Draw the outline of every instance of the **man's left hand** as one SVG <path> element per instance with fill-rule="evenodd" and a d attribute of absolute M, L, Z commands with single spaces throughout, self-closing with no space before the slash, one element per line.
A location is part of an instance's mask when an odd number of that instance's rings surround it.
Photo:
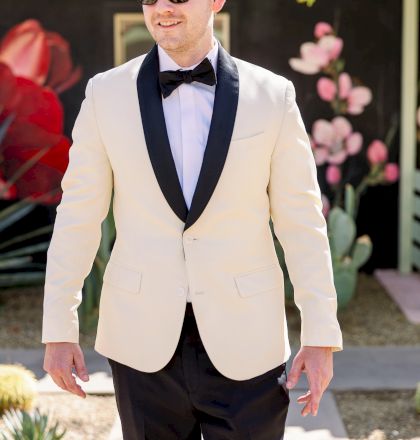
<path fill-rule="evenodd" d="M 302 417 L 311 412 L 313 416 L 317 415 L 320 400 L 324 392 L 328 386 L 333 376 L 333 356 L 332 347 L 316 346 L 303 346 L 296 355 L 292 362 L 292 366 L 288 374 L 288 379 L 286 385 L 289 389 L 294 387 L 297 383 L 302 372 L 306 373 L 309 384 L 309 391 L 303 395 L 299 396 L 297 400 L 298 403 L 307 403 L 301 411 Z"/>

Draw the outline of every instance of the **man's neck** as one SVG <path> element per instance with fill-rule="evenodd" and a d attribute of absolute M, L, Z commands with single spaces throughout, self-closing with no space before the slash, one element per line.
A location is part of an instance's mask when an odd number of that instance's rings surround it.
<path fill-rule="evenodd" d="M 186 52 L 174 51 L 168 50 L 163 48 L 167 54 L 171 57 L 173 61 L 181 67 L 188 67 L 196 64 L 202 61 L 208 53 L 214 46 L 214 40 L 212 35 L 210 41 L 199 48 L 195 47 L 193 49 Z"/>

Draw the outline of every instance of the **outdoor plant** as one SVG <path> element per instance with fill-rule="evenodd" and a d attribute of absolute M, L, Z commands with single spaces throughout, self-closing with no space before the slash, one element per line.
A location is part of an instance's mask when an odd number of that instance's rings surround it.
<path fill-rule="evenodd" d="M 335 287 L 339 295 L 339 306 L 344 308 L 348 304 L 356 287 L 358 270 L 370 257 L 372 250 L 372 244 L 370 238 L 366 235 L 356 238 L 356 226 L 354 218 L 355 196 L 353 187 L 347 183 L 345 194 L 345 210 L 338 206 L 334 206 L 329 213 L 327 222 L 329 239 L 331 251 Z"/>
<path fill-rule="evenodd" d="M 68 162 L 69 139 L 63 135 L 63 107 L 57 95 L 80 80 L 81 68 L 73 69 L 68 44 L 60 35 L 44 30 L 37 20 L 27 20 L 11 28 L 0 42 L 0 234 L 4 232 L 28 215 L 39 205 L 49 206 L 59 202 L 61 195 L 60 182 Z M 30 284 L 41 284 L 44 280 L 44 264 L 33 262 L 34 254 L 44 252 L 48 247 L 48 239 L 34 244 L 28 244 L 28 240 L 44 236 L 51 232 L 53 226 L 47 225 L 2 241 L 0 247 L 0 287 Z"/>
<path fill-rule="evenodd" d="M 57 33 L 45 30 L 38 20 L 28 19 L 12 28 L 0 42 L 0 234 L 25 217 L 39 205 L 54 206 L 60 202 L 62 194 L 60 184 L 68 163 L 70 140 L 63 133 L 64 111 L 58 95 L 81 80 L 81 68 L 73 66 L 68 42 Z M 34 254 L 47 251 L 50 237 L 36 244 L 24 244 L 29 240 L 49 234 L 53 229 L 53 225 L 48 225 L 0 242 L 0 287 L 30 284 L 43 284 L 45 280 L 45 264 L 33 262 Z M 99 300 L 103 273 L 115 235 L 112 212 L 103 223 L 102 242 L 91 272 L 85 281 L 82 304 L 79 309 L 81 332 L 88 332 L 96 325 Z"/>
<path fill-rule="evenodd" d="M 37 394 L 36 385 L 36 377 L 33 372 L 22 365 L 18 364 L 0 364 L 0 416 L 9 409 L 17 409 L 26 410 L 30 409 Z"/>
<path fill-rule="evenodd" d="M 415 408 L 417 413 L 420 414 L 420 382 L 418 382 L 417 385 L 415 395 Z"/>
<path fill-rule="evenodd" d="M 314 5 L 316 1 L 317 0 L 296 0 L 298 4 L 299 3 L 302 4 L 306 4 L 306 6 L 310 7 Z"/>
<path fill-rule="evenodd" d="M 348 117 L 357 118 L 372 101 L 372 91 L 351 77 L 345 70 L 345 61 L 341 56 L 344 44 L 329 23 L 319 21 L 314 28 L 315 41 L 302 43 L 300 50 L 301 57 L 288 60 L 292 69 L 305 75 L 320 75 L 316 84 L 317 93 L 320 99 L 328 104 L 335 117 L 330 120 L 321 117 L 313 123 L 311 132 L 308 136 L 319 174 L 324 174 L 326 184 L 322 194 L 323 212 L 327 221 L 339 308 L 345 307 L 352 296 L 356 285 L 358 269 L 367 261 L 371 254 L 372 245 L 367 235 L 357 238 L 355 224 L 361 197 L 369 186 L 388 184 L 395 182 L 399 177 L 398 165 L 389 161 L 389 150 L 397 130 L 397 118 L 395 118 L 384 140 L 378 138 L 367 141 L 361 133 L 354 128 Z M 364 166 L 367 170 L 365 174 L 355 180 L 354 176 L 360 174 Z M 279 261 L 284 265 L 284 260 L 280 252 Z M 291 297 L 289 290 L 286 295 Z"/>
<path fill-rule="evenodd" d="M 57 421 L 54 426 L 48 428 L 48 420 L 49 414 L 41 414 L 39 409 L 35 408 L 31 413 L 24 410 L 13 410 L 7 411 L 3 418 L 7 428 L 7 433 L 1 433 L 1 440 L 58 440 L 64 437 L 67 430 L 64 428 L 58 433 L 59 425 Z"/>

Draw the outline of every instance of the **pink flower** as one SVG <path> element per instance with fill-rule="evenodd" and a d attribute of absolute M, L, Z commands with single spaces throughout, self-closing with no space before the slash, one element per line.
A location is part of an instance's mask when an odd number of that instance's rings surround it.
<path fill-rule="evenodd" d="M 38 21 L 33 19 L 29 19 L 10 29 L 4 37 L 0 45 L 0 61 L 8 65 L 12 70 L 14 75 L 30 79 L 39 85 L 43 85 L 46 80 L 50 63 L 50 53 L 45 33 Z"/>
<path fill-rule="evenodd" d="M 316 43 L 310 42 L 306 42 L 302 44 L 300 50 L 301 58 L 293 58 L 289 59 L 289 65 L 296 71 L 306 74 L 315 74 L 328 65 L 332 61 L 338 58 L 342 50 L 343 44 L 343 40 L 333 35 L 323 35 Z"/>
<path fill-rule="evenodd" d="M 317 87 L 318 95 L 325 101 L 329 102 L 333 101 L 336 96 L 337 92 L 337 88 L 335 83 L 331 79 L 323 77 L 319 79 L 317 83 Z"/>
<path fill-rule="evenodd" d="M 363 138 L 360 132 L 354 132 L 350 123 L 347 119 L 341 116 L 337 116 L 330 122 L 321 118 L 315 122 L 312 129 L 312 137 L 315 144 L 314 153 L 315 160 L 317 165 L 321 165 L 327 162 L 336 165 L 342 164 L 346 159 L 348 155 L 354 155 L 360 152 L 363 142 Z"/>
<path fill-rule="evenodd" d="M 333 29 L 329 23 L 323 22 L 319 22 L 315 25 L 314 34 L 317 39 L 319 39 L 321 38 L 325 35 L 333 33 Z"/>
<path fill-rule="evenodd" d="M 74 68 L 70 53 L 70 48 L 68 42 L 55 32 L 47 32 L 36 19 L 28 19 L 10 29 L 0 43 L 0 61 L 8 66 L 16 77 L 22 77 L 30 80 L 41 86 L 50 86 L 56 93 L 60 93 L 69 88 L 80 80 L 82 72 L 80 67 Z"/>
<path fill-rule="evenodd" d="M 393 163 L 388 163 L 385 165 L 384 172 L 384 176 L 387 182 L 394 182 L 398 180 L 399 176 L 399 169 L 397 164 Z"/>
<path fill-rule="evenodd" d="M 326 195 L 322 194 L 321 193 L 322 207 L 323 205 L 322 212 L 325 218 L 327 218 L 330 208 L 330 204 L 329 200 Z"/>
<path fill-rule="evenodd" d="M 345 71 L 339 75 L 338 83 L 339 95 L 340 99 L 347 100 L 347 112 L 351 114 L 359 114 L 363 112 L 365 106 L 371 102 L 372 98 L 372 93 L 370 89 L 363 86 L 359 86 L 353 87 L 351 77 Z"/>
<path fill-rule="evenodd" d="M 328 78 L 320 78 L 317 83 L 317 90 L 320 97 L 325 101 L 330 102 L 337 98 L 337 92 L 339 99 L 346 102 L 347 108 L 347 112 L 351 114 L 361 114 L 365 106 L 371 102 L 372 98 L 372 94 L 369 88 L 360 86 L 358 87 L 353 87 L 351 77 L 346 73 L 344 72 L 339 75 L 338 82 L 338 89 L 335 82 Z"/>
<path fill-rule="evenodd" d="M 339 183 L 341 179 L 341 173 L 340 168 L 335 165 L 330 165 L 327 167 L 326 174 L 326 178 L 327 182 L 331 185 L 335 185 Z"/>
<path fill-rule="evenodd" d="M 382 141 L 378 140 L 374 140 L 369 146 L 367 150 L 367 157 L 371 164 L 376 164 L 387 161 L 388 156 L 388 151 L 386 146 Z"/>

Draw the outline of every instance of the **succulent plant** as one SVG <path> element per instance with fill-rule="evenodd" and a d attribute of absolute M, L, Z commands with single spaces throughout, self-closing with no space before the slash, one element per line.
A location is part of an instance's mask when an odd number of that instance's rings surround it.
<path fill-rule="evenodd" d="M 329 213 L 327 222 L 328 224 L 328 230 L 334 274 L 334 281 L 337 292 L 339 308 L 344 308 L 349 302 L 354 293 L 357 282 L 358 269 L 370 258 L 372 251 L 372 243 L 368 235 L 364 235 L 356 238 L 355 209 L 355 195 L 353 187 L 347 183 L 345 190 L 345 209 L 335 206 Z"/>
<path fill-rule="evenodd" d="M 58 440 L 64 437 L 66 430 L 64 427 L 60 433 L 58 433 L 59 425 L 57 421 L 54 426 L 47 428 L 49 414 L 41 414 L 38 408 L 36 408 L 30 412 L 23 410 L 17 410 L 11 409 L 6 412 L 3 418 L 8 430 L 6 433 L 1 433 L 1 437 L 0 440 Z"/>
<path fill-rule="evenodd" d="M 334 278 L 334 282 L 337 292 L 338 308 L 342 309 L 346 307 L 354 293 L 357 282 L 358 270 L 369 259 L 372 252 L 372 243 L 368 235 L 363 235 L 356 238 L 357 229 L 355 224 L 356 208 L 356 197 L 354 189 L 349 183 L 345 187 L 344 210 L 340 207 L 336 206 L 330 210 L 327 221 L 328 236 L 330 245 Z M 270 226 L 274 241 L 276 253 L 284 274 L 285 286 L 285 297 L 289 300 L 293 300 L 293 287 L 288 274 L 284 253 L 280 243 L 275 235 L 273 225 L 270 218 Z"/>
<path fill-rule="evenodd" d="M 20 364 L 0 364 L 0 416 L 7 410 L 12 408 L 14 409 L 29 410 L 33 405 L 33 401 L 37 394 L 36 383 L 36 377 L 32 371 Z"/>

